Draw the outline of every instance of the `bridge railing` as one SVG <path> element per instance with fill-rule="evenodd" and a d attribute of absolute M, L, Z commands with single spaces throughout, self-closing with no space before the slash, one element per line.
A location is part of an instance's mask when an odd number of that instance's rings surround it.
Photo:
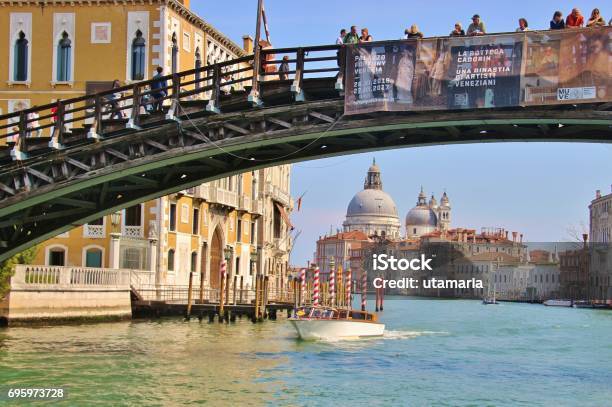
<path fill-rule="evenodd" d="M 262 49 L 260 65 L 254 68 L 254 56 L 250 55 L 236 59 L 168 75 L 75 98 L 63 100 L 42 106 L 17 106 L 15 112 L 0 116 L 0 161 L 21 160 L 47 153 L 52 150 L 84 143 L 104 137 L 111 137 L 119 131 L 127 129 L 138 129 L 145 125 L 165 120 L 172 120 L 188 111 L 182 108 L 195 104 L 191 111 L 219 112 L 222 101 L 231 95 L 242 94 L 245 102 L 260 105 L 262 91 L 266 82 L 286 80 L 289 84 L 297 102 L 305 99 L 302 90 L 305 80 L 322 77 L 336 78 L 336 90 L 344 89 L 347 58 L 346 53 L 351 47 L 335 45 L 271 49 Z M 527 45 L 542 43 L 542 50 L 562 37 L 578 42 L 596 32 L 587 50 L 583 44 L 577 44 L 593 54 L 604 55 L 609 51 L 603 42 L 609 37 L 610 27 L 557 31 L 530 31 L 522 33 L 502 33 L 480 37 L 452 37 L 453 46 L 472 46 L 499 38 L 516 38 L 525 44 L 524 56 L 531 52 Z M 422 77 L 422 82 L 433 79 L 436 66 L 426 67 L 429 53 L 439 53 L 434 48 L 437 40 L 450 41 L 448 36 L 418 40 L 403 40 L 374 43 L 378 48 L 390 45 L 413 44 L 416 48 L 428 44 L 423 50 L 424 57 L 419 56 L 413 67 Z M 530 63 L 540 61 L 544 68 L 559 61 L 545 59 L 546 55 L 540 59 L 534 58 Z M 436 63 L 446 64 L 448 57 L 445 52 Z M 279 73 L 279 68 L 285 64 L 289 68 Z M 574 92 L 572 86 L 579 86 L 570 84 L 566 92 Z M 598 94 L 606 91 L 598 89 Z"/>
<path fill-rule="evenodd" d="M 248 56 L 110 89 L 99 92 L 40 106 L 23 106 L 14 112 L 0 116 L 0 160 L 9 155 L 14 160 L 21 160 L 54 150 L 111 136 L 115 132 L 126 128 L 139 129 L 142 124 L 161 120 L 172 120 L 182 113 L 180 106 L 195 102 L 201 110 L 218 114 L 221 101 L 231 95 L 242 94 L 256 105 L 261 82 L 280 80 L 278 69 L 281 63 L 286 62 L 291 66 L 286 78 L 292 80 L 292 90 L 299 92 L 303 79 L 324 74 L 337 75 L 339 68 L 339 45 L 262 50 L 262 61 L 254 79 L 253 56 Z M 282 55 L 290 57 L 288 61 L 275 58 Z"/>

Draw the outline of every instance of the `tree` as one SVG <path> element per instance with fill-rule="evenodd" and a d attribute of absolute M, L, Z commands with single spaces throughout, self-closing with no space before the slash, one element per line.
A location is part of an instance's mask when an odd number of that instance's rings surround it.
<path fill-rule="evenodd" d="M 0 263 L 0 299 L 3 298 L 10 288 L 9 284 L 10 278 L 13 274 L 17 264 L 30 264 L 34 259 L 38 251 L 38 247 L 34 246 L 21 252 L 6 260 Z"/>

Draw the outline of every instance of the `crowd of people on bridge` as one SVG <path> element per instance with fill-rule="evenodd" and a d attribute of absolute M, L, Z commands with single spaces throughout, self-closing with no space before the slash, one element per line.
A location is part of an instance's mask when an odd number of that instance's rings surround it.
<path fill-rule="evenodd" d="M 555 11 L 549 25 L 549 29 L 553 30 L 578 28 L 587 27 L 598 27 L 608 25 L 612 26 L 612 18 L 607 22 L 601 14 L 598 8 L 593 9 L 589 18 L 585 23 L 585 18 L 579 8 L 573 8 L 564 20 L 562 11 Z M 354 44 L 370 42 L 374 40 L 367 27 L 360 30 L 355 26 L 351 26 L 349 32 L 345 29 L 341 29 L 338 37 L 336 40 L 336 45 Z M 453 37 L 470 36 L 479 36 L 488 34 L 485 23 L 478 14 L 474 14 L 466 31 L 464 30 L 461 22 L 455 23 L 454 28 L 449 35 Z M 406 28 L 402 39 L 424 38 L 424 34 L 419 29 L 417 24 L 413 24 L 410 28 Z M 528 22 L 526 18 L 519 18 L 516 32 L 522 32 L 530 30 Z"/>

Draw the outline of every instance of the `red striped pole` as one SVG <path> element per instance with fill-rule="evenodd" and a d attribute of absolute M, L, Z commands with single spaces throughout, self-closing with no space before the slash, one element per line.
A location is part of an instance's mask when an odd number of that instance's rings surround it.
<path fill-rule="evenodd" d="M 365 270 L 363 270 L 362 273 L 362 277 L 361 298 L 361 310 L 364 311 L 366 310 L 367 294 L 367 275 Z"/>
<path fill-rule="evenodd" d="M 335 270 L 332 268 L 330 268 L 329 277 L 329 284 L 330 304 L 328 305 L 335 306 Z M 329 265 L 333 265 L 333 262 L 332 264 Z"/>
<path fill-rule="evenodd" d="M 302 268 L 300 272 L 301 290 L 301 294 L 300 298 L 301 304 L 299 305 L 303 305 L 305 304 L 306 284 L 306 269 Z"/>
<path fill-rule="evenodd" d="M 345 285 L 345 302 L 348 307 L 352 308 L 351 299 L 351 292 L 352 272 L 350 268 L 347 271 L 347 273 Z"/>
<path fill-rule="evenodd" d="M 314 271 L 314 277 L 313 298 L 313 306 L 318 306 L 319 304 L 319 276 L 320 270 L 318 266 L 317 266 Z"/>

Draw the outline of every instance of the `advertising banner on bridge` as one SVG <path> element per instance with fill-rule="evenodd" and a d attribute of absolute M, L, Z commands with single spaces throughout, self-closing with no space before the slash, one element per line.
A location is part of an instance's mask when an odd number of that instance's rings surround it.
<path fill-rule="evenodd" d="M 345 114 L 354 114 L 383 111 L 446 110 L 611 101 L 610 79 L 611 66 L 610 43 L 612 29 L 603 27 L 596 29 L 516 33 L 478 37 L 462 37 L 409 40 L 363 44 L 348 47 L 345 104 Z"/>
<path fill-rule="evenodd" d="M 522 78 L 523 104 L 528 105 L 542 105 L 568 103 L 600 102 L 612 100 L 612 29 L 607 27 L 582 30 L 578 33 L 568 30 L 537 32 L 530 33 L 527 37 L 528 41 L 525 59 L 525 70 Z"/>

